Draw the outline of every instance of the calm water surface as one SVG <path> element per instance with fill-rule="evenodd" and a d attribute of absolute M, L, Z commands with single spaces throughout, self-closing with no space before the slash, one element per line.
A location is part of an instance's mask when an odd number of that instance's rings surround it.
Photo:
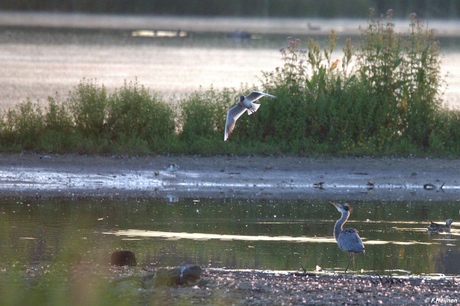
<path fill-rule="evenodd" d="M 263 77 L 262 72 L 270 72 L 282 65 L 279 49 L 287 45 L 286 38 L 292 34 L 254 34 L 253 39 L 245 40 L 227 38 L 228 33 L 190 32 L 186 38 L 167 38 L 133 37 L 130 30 L 73 29 L 14 27 L 2 26 L 0 32 L 0 106 L 8 107 L 24 101 L 29 97 L 33 101 L 46 102 L 48 97 L 59 93 L 59 98 L 64 99 L 70 90 L 74 89 L 83 78 L 96 80 L 99 84 L 104 84 L 109 91 L 122 87 L 125 80 L 130 81 L 137 79 L 139 83 L 175 102 L 182 96 L 197 90 L 213 87 L 217 89 L 228 88 L 239 88 L 243 84 L 259 86 Z M 445 106 L 452 108 L 460 108 L 460 37 L 439 37 L 443 57 L 441 72 L 446 75 Z M 332 59 L 342 59 L 341 45 L 347 37 L 351 37 L 355 45 L 360 41 L 358 37 L 339 33 L 339 41 Z M 322 45 L 327 45 L 327 36 L 314 34 L 292 35 L 301 39 L 304 48 L 310 36 Z"/>
<path fill-rule="evenodd" d="M 0 208 L 0 265 L 51 262 L 70 254 L 80 254 L 83 263 L 98 264 L 108 264 L 111 252 L 118 249 L 127 249 L 135 252 L 139 265 L 174 266 L 186 262 L 196 263 L 204 267 L 242 269 L 296 270 L 302 266 L 311 271 L 316 269 L 342 271 L 347 263 L 347 254 L 339 250 L 332 235 L 333 224 L 340 216 L 334 207 L 326 202 L 315 200 L 290 201 L 276 200 L 264 201 L 183 199 L 172 203 L 165 200 L 113 200 L 103 199 L 81 200 L 56 199 L 46 200 L 13 200 L 2 201 Z M 439 273 L 460 275 L 460 229 L 456 229 L 460 224 L 454 222 L 451 234 L 428 235 L 426 228 L 430 220 L 443 222 L 447 218 L 458 219 L 458 203 L 428 202 L 352 202 L 353 211 L 347 225 L 358 229 L 366 247 L 366 254 L 356 256 L 353 270 L 364 273 L 384 273 L 388 270 L 403 274 L 424 274 Z"/>

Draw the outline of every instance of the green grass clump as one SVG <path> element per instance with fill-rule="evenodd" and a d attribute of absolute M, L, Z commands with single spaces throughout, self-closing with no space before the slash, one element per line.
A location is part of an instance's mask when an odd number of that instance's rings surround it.
<path fill-rule="evenodd" d="M 36 146 L 36 140 L 39 139 L 40 135 L 44 128 L 43 115 L 41 108 L 37 105 L 34 105 L 29 99 L 27 101 L 18 105 L 16 109 L 11 109 L 7 110 L 1 122 L 1 130 L 2 132 L 0 136 L 2 148 L 14 150 L 33 150 Z"/>
<path fill-rule="evenodd" d="M 170 148 L 172 141 L 175 136 L 175 122 L 173 109 L 169 105 L 162 101 L 161 97 L 155 94 L 151 95 L 146 88 L 134 82 L 129 84 L 125 83 L 123 87 L 115 92 L 109 99 L 109 103 L 105 123 L 105 132 L 113 147 L 117 148 L 117 152 L 122 152 L 126 154 L 147 154 L 151 152 L 167 152 Z"/>
<path fill-rule="evenodd" d="M 194 92 L 188 97 L 180 101 L 180 124 L 179 139 L 191 150 L 186 153 L 199 153 L 214 143 L 219 144 L 213 149 L 217 149 L 222 146 L 225 123 L 225 116 L 228 109 L 235 104 L 235 97 L 237 94 L 234 89 L 225 89 L 221 91 L 217 91 L 212 88 L 203 92 Z M 201 146 L 206 143 L 205 147 Z"/>
<path fill-rule="evenodd" d="M 96 137 L 104 133 L 104 129 L 106 116 L 108 105 L 108 96 L 104 86 L 99 87 L 93 82 L 81 82 L 74 91 L 70 93 L 70 98 L 65 102 L 68 109 L 75 127 L 75 132 L 80 134 L 85 137 Z"/>
<path fill-rule="evenodd" d="M 457 156 L 460 152 L 460 116 L 458 111 L 449 111 L 441 107 L 442 97 L 441 89 L 445 82 L 441 74 L 439 46 L 432 31 L 412 14 L 407 33 L 395 33 L 391 9 L 384 18 L 374 18 L 372 9 L 368 25 L 362 29 L 359 43 L 347 39 L 343 49 L 343 56 L 339 61 L 333 56 L 337 38 L 335 33 L 331 32 L 326 46 L 322 48 L 311 38 L 304 47 L 299 39 L 289 38 L 287 47 L 280 50 L 283 65 L 270 72 L 263 72 L 261 90 L 276 95 L 277 99 L 263 98 L 258 112 L 250 116 L 242 114 L 228 142 L 223 141 L 226 111 L 235 104 L 239 95 L 247 93 L 256 88 L 246 86 L 239 89 L 201 90 L 180 99 L 179 103 L 171 103 L 134 81 L 125 84 L 110 95 L 102 84 L 83 79 L 63 102 L 58 97 L 49 97 L 47 107 L 43 108 L 29 100 L 3 113 L 0 122 L 0 149 L 4 151 L 29 151 L 69 153 L 154 154 L 164 153 L 183 154 L 245 154 L 342 155 L 382 155 Z"/>
<path fill-rule="evenodd" d="M 69 93 L 69 97 L 63 102 L 57 102 L 58 98 L 49 97 L 47 108 L 43 108 L 28 101 L 19 105 L 16 109 L 9 109 L 2 118 L 0 135 L 3 151 L 18 151 L 27 150 L 45 152 L 72 153 L 92 153 L 145 154 L 168 152 L 176 140 L 176 128 L 174 110 L 157 95 L 151 95 L 146 88 L 140 85 L 136 81 L 126 84 L 109 96 L 103 85 L 99 86 L 92 80 L 83 80 L 75 89 Z"/>

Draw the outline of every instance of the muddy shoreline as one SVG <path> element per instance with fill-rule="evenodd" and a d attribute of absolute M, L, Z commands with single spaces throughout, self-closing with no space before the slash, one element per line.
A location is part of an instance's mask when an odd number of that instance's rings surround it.
<path fill-rule="evenodd" d="M 140 296 L 140 300 L 150 301 L 155 300 L 157 304 L 162 305 L 179 304 L 183 303 L 192 304 L 198 303 L 206 305 L 323 305 L 328 304 L 341 305 L 430 305 L 443 304 L 456 305 L 460 302 L 458 291 L 459 279 L 454 277 L 438 276 L 434 277 L 414 276 L 383 275 L 341 274 L 322 272 L 302 273 L 283 271 L 238 270 L 216 269 L 209 268 L 203 271 L 202 276 L 197 282 L 175 287 L 153 287 L 149 284 L 144 284 Z M 139 278 L 144 278 L 146 273 L 136 273 L 126 276 L 126 270 L 112 269 L 112 282 L 117 290 L 123 290 L 127 293 L 139 287 Z"/>
<path fill-rule="evenodd" d="M 460 301 L 458 290 L 458 279 L 442 277 L 435 279 L 430 279 L 419 277 L 394 277 L 386 275 L 326 275 L 310 273 L 303 275 L 288 273 L 245 271 L 217 271 L 212 269 L 204 272 L 204 281 L 191 289 L 187 288 L 178 288 L 171 296 L 173 301 L 180 301 L 183 294 L 190 294 L 190 301 L 207 304 L 234 305 L 351 305 L 434 305 L 439 304 L 458 305 Z"/>
<path fill-rule="evenodd" d="M 159 269 L 154 267 L 97 267 L 81 265 L 70 269 L 75 277 L 91 284 L 103 277 L 110 288 L 110 293 L 117 297 L 119 303 L 123 301 L 122 305 L 190 305 L 194 304 L 207 305 L 440 305 L 460 305 L 460 297 L 458 291 L 459 281 L 458 277 L 448 276 L 412 276 L 384 275 L 340 274 L 328 272 L 313 272 L 301 273 L 285 271 L 237 270 L 206 268 L 196 282 L 178 286 L 152 286 L 151 276 Z M 43 274 L 49 267 L 44 265 L 29 268 L 24 277 L 32 284 L 36 282 L 36 278 Z M 64 302 L 81 304 L 80 300 L 70 296 Z"/>
<path fill-rule="evenodd" d="M 219 156 L 207 157 L 173 156 L 138 157 L 20 154 L 1 154 L 0 159 L 0 196 L 37 196 L 41 197 L 68 196 L 125 196 L 162 198 L 166 197 L 235 198 L 273 199 L 280 198 L 294 199 L 311 198 L 330 200 L 393 200 L 458 201 L 460 193 L 460 178 L 458 174 L 460 167 L 460 159 L 380 158 L 313 158 L 291 157 L 233 157 Z M 175 164 L 180 167 L 174 171 L 167 171 L 168 164 Z"/>
<path fill-rule="evenodd" d="M 184 197 L 297 199 L 314 198 L 329 200 L 377 200 L 381 201 L 392 200 L 459 201 L 460 183 L 458 175 L 459 159 L 378 158 L 311 158 L 289 157 L 201 157 L 177 156 L 136 157 L 20 154 L 0 154 L 0 195 L 4 197 L 161 197 Z M 140 285 L 136 279 L 154 271 L 160 267 L 143 266 L 124 268 L 114 268 L 82 264 L 75 266 L 73 274 L 86 280 L 90 274 L 95 280 L 105 276 L 107 282 L 126 277 L 127 281 L 117 281 L 113 289 L 117 296 L 128 297 L 136 305 L 150 305 L 154 300 L 156 305 L 186 304 L 199 303 L 205 305 L 310 305 L 337 304 L 368 305 L 380 304 L 389 305 L 431 305 L 442 304 L 455 305 L 460 303 L 457 276 L 435 276 L 342 274 L 329 271 L 299 273 L 284 271 L 239 271 L 204 267 L 204 273 L 198 283 L 187 286 L 153 288 Z M 43 263 L 43 268 L 25 269 L 26 279 L 35 284 L 49 268 L 49 264 Z M 168 164 L 175 164 L 180 167 L 175 171 L 167 171 Z"/>

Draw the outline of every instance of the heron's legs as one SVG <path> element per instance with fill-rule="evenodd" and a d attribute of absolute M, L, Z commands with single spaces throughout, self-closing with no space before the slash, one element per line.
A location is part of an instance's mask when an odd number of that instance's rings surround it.
<path fill-rule="evenodd" d="M 349 260 L 347 265 L 345 269 L 345 272 L 343 273 L 346 273 L 351 261 L 353 255 L 351 255 L 353 254 L 349 252 L 348 255 Z"/>

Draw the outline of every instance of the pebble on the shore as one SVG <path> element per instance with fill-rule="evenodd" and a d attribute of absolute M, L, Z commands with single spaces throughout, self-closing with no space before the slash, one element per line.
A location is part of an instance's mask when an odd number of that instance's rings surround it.
<path fill-rule="evenodd" d="M 137 264 L 136 258 L 134 253 L 130 251 L 124 250 L 120 250 L 112 253 L 111 258 L 111 265 L 114 266 L 136 266 Z"/>

